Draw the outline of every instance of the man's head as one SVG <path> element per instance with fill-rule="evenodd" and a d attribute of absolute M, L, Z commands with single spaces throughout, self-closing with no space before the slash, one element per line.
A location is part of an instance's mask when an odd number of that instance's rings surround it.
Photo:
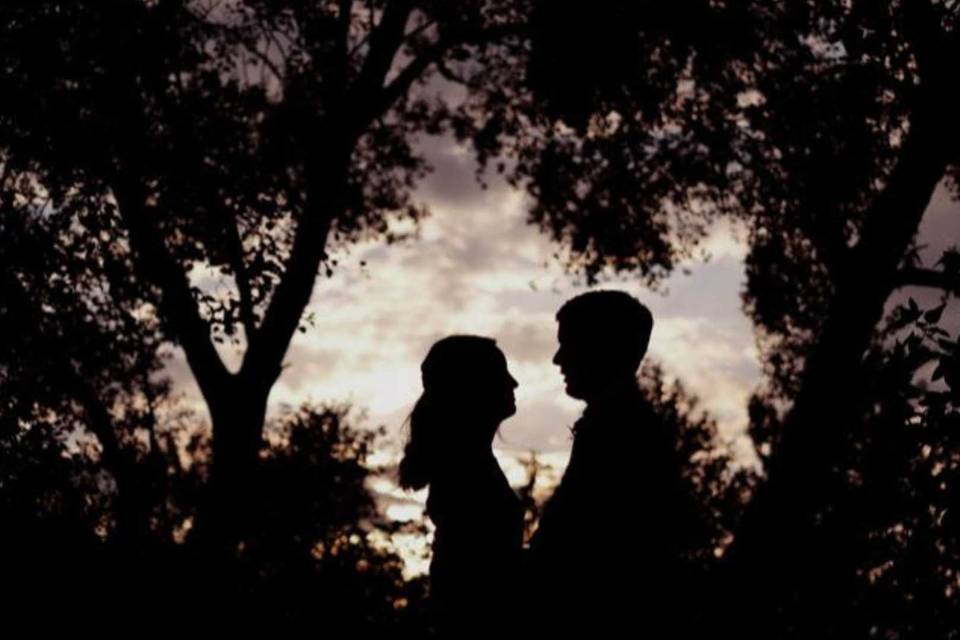
<path fill-rule="evenodd" d="M 646 352 L 653 324 L 652 314 L 642 303 L 623 291 L 594 291 L 576 297 L 565 303 L 557 313 L 559 348 L 552 361 L 559 366 L 565 378 L 567 395 L 590 402 L 613 389 L 633 383 L 639 365 Z"/>

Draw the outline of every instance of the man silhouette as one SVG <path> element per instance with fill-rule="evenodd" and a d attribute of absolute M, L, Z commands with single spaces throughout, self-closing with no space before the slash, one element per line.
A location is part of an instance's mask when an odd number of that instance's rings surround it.
<path fill-rule="evenodd" d="M 538 613 L 535 625 L 542 630 L 590 634 L 584 637 L 606 637 L 610 633 L 664 629 L 655 637 L 680 637 L 681 622 L 672 612 L 676 611 L 682 554 L 691 510 L 681 482 L 681 470 L 676 450 L 676 434 L 668 433 L 639 389 L 636 374 L 647 348 L 653 323 L 650 311 L 629 294 L 619 291 L 595 291 L 571 299 L 557 312 L 559 348 L 552 362 L 560 367 L 569 396 L 586 402 L 587 407 L 573 429 L 573 446 L 569 464 L 557 489 L 544 508 L 539 527 L 531 543 L 530 555 Z"/>

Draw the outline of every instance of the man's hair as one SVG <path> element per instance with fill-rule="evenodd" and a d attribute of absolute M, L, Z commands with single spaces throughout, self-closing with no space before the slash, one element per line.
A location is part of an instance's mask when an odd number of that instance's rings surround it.
<path fill-rule="evenodd" d="M 636 357 L 638 363 L 646 353 L 653 325 L 653 318 L 649 309 L 638 300 L 626 292 L 615 290 L 599 290 L 585 293 L 570 299 L 559 310 L 556 315 L 557 321 L 573 327 L 579 332 L 584 332 L 597 339 L 599 343 L 618 346 Z"/>

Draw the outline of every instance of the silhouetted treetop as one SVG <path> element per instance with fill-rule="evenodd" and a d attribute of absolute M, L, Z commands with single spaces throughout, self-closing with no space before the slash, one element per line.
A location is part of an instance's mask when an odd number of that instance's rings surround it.
<path fill-rule="evenodd" d="M 181 346 L 213 417 L 217 466 L 215 486 L 238 499 L 210 501 L 239 511 L 244 466 L 252 465 L 262 433 L 266 401 L 320 272 L 333 272 L 327 248 L 363 238 L 397 239 L 391 220 L 420 218 L 425 210 L 411 199 L 412 187 L 427 168 L 413 146 L 417 134 L 438 134 L 450 127 L 450 105 L 432 92 L 413 92 L 447 59 L 467 60 L 475 44 L 505 38 L 517 30 L 524 3 L 462 2 L 454 12 L 445 2 L 297 2 L 8 2 L 0 12 L 0 62 L 5 70 L 0 89 L 10 99 L 0 109 L 3 202 L 26 219 L 41 210 L 53 226 L 76 228 L 100 240 L 75 255 L 81 269 L 126 269 L 121 276 L 139 287 L 143 322 L 158 322 L 164 337 Z M 216 346 L 227 341 L 243 356 L 239 371 L 228 370 Z"/>
<path fill-rule="evenodd" d="M 948 63 L 957 55 L 956 11 L 947 3 L 891 3 L 881 6 L 820 1 L 788 4 L 684 2 L 662 5 L 610 1 L 599 4 L 542 3 L 534 14 L 528 79 L 539 107 L 568 127 L 557 130 L 551 117 L 521 153 L 518 172 L 530 178 L 535 200 L 532 217 L 570 249 L 573 265 L 593 278 L 605 267 L 662 274 L 701 237 L 706 225 L 722 213 L 746 220 L 757 256 L 781 252 L 801 273 L 750 267 L 751 290 L 796 292 L 814 302 L 857 234 L 864 209 L 888 182 L 907 136 L 911 116 L 936 124 L 955 165 L 957 128 L 945 114 L 957 98 Z M 760 300 L 751 292 L 749 300 L 758 321 L 779 333 L 786 331 L 786 300 L 771 294 Z"/>
<path fill-rule="evenodd" d="M 957 8 L 952 2 L 859 3 L 812 1 L 786 4 L 738 3 L 746 31 L 725 42 L 723 15 L 736 15 L 728 3 L 681 3 L 691 16 L 715 15 L 720 40 L 707 45 L 682 35 L 657 48 L 654 24 L 692 35 L 711 32 L 701 21 L 644 21 L 643 12 L 657 13 L 652 4 L 608 3 L 617 25 L 604 33 L 582 5 L 583 32 L 577 31 L 576 9 L 553 7 L 555 35 L 539 40 L 545 51 L 588 61 L 583 72 L 532 75 L 538 94 L 568 126 L 533 143 L 526 170 L 535 194 L 534 218 L 571 249 L 571 264 L 591 277 L 610 269 L 632 270 L 649 281 L 654 263 L 663 274 L 672 262 L 653 260 L 652 255 L 684 255 L 712 221 L 726 215 L 741 222 L 748 239 L 746 309 L 756 324 L 768 385 L 751 404 L 751 414 L 768 473 L 732 544 L 730 558 L 746 589 L 735 597 L 755 602 L 761 613 L 751 634 L 769 638 L 772 623 L 805 638 L 869 627 L 869 616 L 883 608 L 867 608 L 867 618 L 843 617 L 842 604 L 860 596 L 856 563 L 846 560 L 868 534 L 849 516 L 858 499 L 849 478 L 860 472 L 859 454 L 881 460 L 893 440 L 869 432 L 870 428 L 904 429 L 914 417 L 900 407 L 871 422 L 869 411 L 878 397 L 868 381 L 874 369 L 863 357 L 873 349 L 888 353 L 890 341 L 877 343 L 887 301 L 897 288 L 912 284 L 955 294 L 957 281 L 950 250 L 937 265 L 919 263 L 915 236 L 935 188 L 944 182 L 955 196 L 960 130 L 955 62 L 960 56 Z M 658 65 L 625 63 L 598 69 L 597 61 L 646 48 L 657 50 L 657 60 L 678 58 L 658 91 L 641 92 L 637 87 L 656 86 Z M 911 576 L 931 609 L 938 600 L 931 562 Z M 872 469 L 879 485 L 917 463 L 902 460 Z M 915 396 L 928 374 L 916 370 L 917 380 L 900 377 L 896 397 Z M 652 108 L 640 96 L 663 99 L 661 108 Z M 700 64 L 697 52 L 709 52 L 709 64 Z M 918 523 L 928 542 L 937 537 Z M 944 607 L 929 624 L 942 624 Z M 898 628 L 915 628 L 920 615 Z M 940 499 L 928 491 L 919 501 Z"/>

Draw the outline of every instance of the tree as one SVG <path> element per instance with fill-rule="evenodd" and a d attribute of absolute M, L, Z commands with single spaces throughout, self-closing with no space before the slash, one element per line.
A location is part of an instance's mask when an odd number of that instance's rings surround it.
<path fill-rule="evenodd" d="M 861 629 L 874 628 L 889 635 L 956 638 L 956 622 L 960 604 L 954 580 L 960 565 L 957 553 L 958 522 L 951 515 L 960 489 L 956 451 L 956 427 L 960 418 L 960 392 L 957 375 L 958 340 L 949 336 L 941 324 L 944 305 L 922 310 L 912 300 L 895 309 L 882 327 L 864 360 L 867 412 L 850 430 L 846 452 L 852 508 L 846 523 L 861 544 L 851 560 L 858 576 L 856 617 Z M 933 365 L 933 374 L 923 372 Z"/>
<path fill-rule="evenodd" d="M 645 362 L 640 371 L 638 378 L 643 396 L 651 405 L 655 416 L 664 424 L 666 432 L 676 434 L 676 445 L 683 468 L 683 482 L 689 493 L 691 504 L 696 505 L 698 516 L 691 526 L 690 537 L 689 560 L 700 574 L 715 571 L 717 562 L 729 544 L 752 488 L 757 480 L 755 470 L 738 463 L 731 443 L 719 435 L 717 422 L 700 406 L 700 401 L 685 388 L 680 380 L 668 381 L 660 363 Z"/>
<path fill-rule="evenodd" d="M 243 502 L 251 493 L 267 398 L 320 270 L 327 266 L 327 246 L 367 235 L 391 237 L 391 215 L 419 218 L 409 187 L 426 169 L 409 144 L 416 134 L 450 131 L 473 146 L 482 170 L 489 164 L 534 195 L 530 219 L 558 240 L 570 265 L 593 279 L 608 269 L 635 270 L 652 284 L 692 251 L 717 216 L 732 216 L 746 223 L 751 244 L 746 303 L 760 330 L 775 401 L 790 410 L 782 417 L 758 400 L 753 409 L 759 423 L 780 425 L 767 473 L 729 554 L 744 575 L 795 575 L 808 584 L 841 547 L 836 536 L 816 534 L 811 545 L 800 545 L 842 481 L 846 426 L 858 423 L 866 404 L 863 362 L 891 291 L 908 281 L 957 289 L 955 269 L 930 270 L 903 263 L 932 190 L 945 176 L 957 182 L 956 86 L 950 62 L 957 57 L 956 7 L 952 1 L 894 2 L 883 6 L 824 0 L 780 4 L 691 0 L 669 4 L 603 1 L 589 5 L 519 0 L 425 1 L 212 3 L 127 1 L 62 3 L 8 2 L 3 9 L 3 69 L 0 135 L 7 205 L 29 214 L 29 203 L 51 199 L 49 214 L 95 230 L 99 220 L 119 221 L 107 229 L 108 245 L 120 247 L 167 337 L 182 347 L 210 411 L 214 434 L 211 500 L 198 518 L 198 529 L 232 553 L 248 527 Z M 811 613 L 825 621 L 846 581 L 812 595 Z M 239 370 L 226 369 L 216 343 L 231 340 L 244 352 Z M 219 299 L 202 282 L 221 277 L 234 293 Z M 453 85 L 463 90 L 462 101 L 430 95 Z"/>
<path fill-rule="evenodd" d="M 50 435 L 51 425 L 40 423 L 0 438 L 4 465 L 0 477 L 0 512 L 6 524 L 0 537 L 0 554 L 11 589 L 3 597 L 9 617 L 34 625 L 63 623 L 74 630 L 85 621 L 102 629 L 161 628 L 170 632 L 192 626 L 205 629 L 237 629 L 268 624 L 281 630 L 314 626 L 337 635 L 397 632 L 422 638 L 428 632 L 423 579 L 405 580 L 402 561 L 388 539 L 398 525 L 384 521 L 365 483 L 373 470 L 366 461 L 378 432 L 356 427 L 349 407 L 335 405 L 289 409 L 270 423 L 258 460 L 260 482 L 251 498 L 248 534 L 235 558 L 218 566 L 222 573 L 210 576 L 202 557 L 209 550 L 188 537 L 211 460 L 210 428 L 190 412 L 174 413 L 162 421 L 155 453 L 165 464 L 140 471 L 161 489 L 145 507 L 151 517 L 133 549 L 115 528 L 124 505 L 115 485 L 103 480 L 112 473 L 94 447 L 76 448 Z"/>
<path fill-rule="evenodd" d="M 36 440 L 44 433 L 50 438 L 47 451 L 60 451 L 63 441 L 74 441 L 77 447 L 88 448 L 120 490 L 113 532 L 133 547 L 141 540 L 149 515 L 140 508 L 153 499 L 157 488 L 145 480 L 156 472 L 156 406 L 168 394 L 167 383 L 155 375 L 161 364 L 159 325 L 153 320 L 140 321 L 145 301 L 139 284 L 128 273 L 129 252 L 109 239 L 116 220 L 83 218 L 76 211 L 57 216 L 50 215 L 49 201 L 17 201 L 8 197 L 2 202 L 0 261 L 3 271 L 0 287 L 0 363 L 0 432 L 11 449 L 5 452 L 16 459 L 15 442 Z M 100 264 L 90 262 L 88 255 L 99 255 Z"/>
<path fill-rule="evenodd" d="M 747 303 L 771 347 L 772 379 L 790 404 L 768 464 L 768 475 L 738 535 L 734 555 L 747 579 L 759 583 L 781 580 L 781 589 L 762 592 L 765 596 L 789 601 L 795 597 L 791 580 L 802 594 L 800 633 L 844 633 L 844 610 L 857 590 L 847 557 L 858 541 L 846 519 L 853 508 L 845 489 L 852 464 L 846 448 L 850 433 L 858 430 L 868 404 L 863 357 L 871 346 L 889 296 L 911 276 L 908 259 L 920 221 L 935 188 L 957 165 L 957 125 L 949 107 L 957 103 L 956 87 L 948 61 L 956 58 L 960 43 L 946 7 L 909 2 L 876 10 L 837 7 L 815 3 L 799 24 L 816 27 L 813 52 L 779 56 L 778 64 L 789 71 L 781 91 L 761 87 L 762 95 L 773 97 L 756 120 L 772 153 L 763 154 L 770 163 L 794 188 L 778 201 L 787 207 L 775 216 L 763 216 L 752 234 Z M 784 112 L 785 100 L 804 109 L 798 120 L 773 115 Z M 773 174 L 764 182 L 775 185 Z"/>
<path fill-rule="evenodd" d="M 541 4 L 529 75 L 538 96 L 565 125 L 528 137 L 517 170 L 537 198 L 532 217 L 568 248 L 568 263 L 591 279 L 608 270 L 633 270 L 652 283 L 672 267 L 674 257 L 692 251 L 709 222 L 724 214 L 745 222 L 751 247 L 745 303 L 758 327 L 771 389 L 751 407 L 757 423 L 777 428 L 763 481 L 730 550 L 731 564 L 762 612 L 774 612 L 803 591 L 806 634 L 841 633 L 836 624 L 855 590 L 847 562 L 836 562 L 854 543 L 846 524 L 824 525 L 851 503 L 840 501 L 852 463 L 845 449 L 869 405 L 863 356 L 870 349 L 890 294 L 905 283 L 957 291 L 956 271 L 946 258 L 940 271 L 911 264 L 913 238 L 935 187 L 945 179 L 955 190 L 958 165 L 957 83 L 952 63 L 960 52 L 956 8 L 952 2 L 852 3 L 820 1 L 787 4 L 687 2 L 663 6 L 613 1 L 589 6 Z M 757 622 L 757 635 L 771 634 L 763 614 Z M 554 68 L 543 62 L 559 57 L 569 63 Z"/>
<path fill-rule="evenodd" d="M 11 97 L 0 110 L 0 144 L 7 206 L 49 199 L 46 214 L 107 235 L 84 256 L 95 265 L 117 246 L 167 338 L 182 348 L 210 412 L 214 433 L 214 462 L 208 511 L 197 528 L 226 549 L 243 529 L 243 507 L 261 438 L 269 391 L 280 374 L 286 348 L 299 326 L 320 270 L 331 270 L 327 246 L 369 236 L 394 237 L 389 222 L 393 217 L 418 219 L 424 212 L 410 201 L 410 187 L 426 168 L 410 145 L 415 134 L 440 132 L 451 123 L 447 103 L 410 93 L 447 59 L 467 60 L 471 49 L 517 32 L 525 3 L 490 1 L 463 2 L 455 11 L 444 3 L 399 0 L 358 2 L 152 2 L 129 0 L 112 2 L 12 2 L 2 8 L 4 95 Z M 243 353 L 239 370 L 229 371 L 217 349 L 228 342 Z M 231 288 L 231 294 L 218 297 L 202 285 L 213 280 Z"/>

